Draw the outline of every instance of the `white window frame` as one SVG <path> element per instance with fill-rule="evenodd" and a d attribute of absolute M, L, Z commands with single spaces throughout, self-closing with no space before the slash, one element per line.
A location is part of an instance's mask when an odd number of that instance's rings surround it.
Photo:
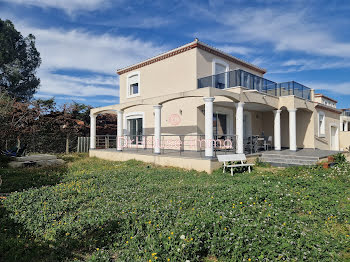
<path fill-rule="evenodd" d="M 226 67 L 225 72 L 229 72 L 230 71 L 229 66 L 229 64 L 225 62 L 226 61 L 220 59 L 214 58 L 212 61 L 212 75 L 216 75 L 216 64 L 218 64 Z M 227 75 L 225 77 L 225 83 L 227 89 L 229 86 Z M 213 88 L 215 84 L 214 81 L 214 77 L 212 77 L 213 81 L 212 86 L 213 84 Z"/>
<path fill-rule="evenodd" d="M 325 137 L 326 135 L 326 117 L 324 112 L 323 111 L 319 111 L 318 114 L 318 124 L 317 122 L 318 130 L 318 136 L 321 137 Z M 321 126 L 320 123 L 320 116 L 323 116 L 323 120 Z"/>
<path fill-rule="evenodd" d="M 130 98 L 140 96 L 141 85 L 140 84 L 141 80 L 140 82 L 140 73 L 139 71 L 135 71 L 130 73 L 127 75 L 126 87 L 126 90 L 127 98 Z M 133 76 L 134 76 L 137 75 L 138 77 L 138 93 L 136 94 L 132 94 L 131 96 L 130 91 L 129 78 Z"/>
<path fill-rule="evenodd" d="M 212 75 L 215 75 L 215 72 L 216 64 L 219 64 L 226 67 L 225 72 L 228 72 L 229 70 L 229 64 L 224 61 L 220 59 L 214 58 L 212 61 Z"/>
<path fill-rule="evenodd" d="M 144 112 L 129 112 L 131 113 L 124 114 L 124 118 L 123 125 L 125 128 L 125 133 L 128 138 L 130 135 L 130 131 L 128 128 L 128 120 L 140 118 L 142 118 L 142 134 L 144 137 L 145 133 L 145 116 Z M 142 147 L 142 145 L 137 145 L 131 144 L 133 145 L 127 145 L 133 148 L 134 147 Z M 145 141 L 144 140 L 143 145 L 146 145 L 147 142 Z M 144 138 L 146 139 L 145 136 Z"/>
<path fill-rule="evenodd" d="M 329 126 L 329 142 L 330 150 L 334 150 L 332 148 L 332 127 L 335 127 L 336 129 L 336 133 L 335 135 L 336 139 L 335 150 L 338 151 L 340 146 L 339 143 L 339 126 L 335 123 L 331 123 Z"/>

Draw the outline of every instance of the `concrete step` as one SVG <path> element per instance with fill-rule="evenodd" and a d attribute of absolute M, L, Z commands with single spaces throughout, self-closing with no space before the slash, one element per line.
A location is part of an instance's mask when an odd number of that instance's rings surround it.
<path fill-rule="evenodd" d="M 262 157 L 268 158 L 279 159 L 284 159 L 289 158 L 287 159 L 303 160 L 318 161 L 319 159 L 318 157 L 310 156 L 302 156 L 288 155 L 284 155 L 268 153 L 264 153 L 263 152 Z"/>
<path fill-rule="evenodd" d="M 276 163 L 290 165 L 314 165 L 318 162 L 312 161 L 304 160 L 306 161 L 300 160 L 282 159 L 267 159 L 261 158 L 259 159 L 263 162 L 270 163 Z"/>
<path fill-rule="evenodd" d="M 313 160 L 309 159 L 298 159 L 286 157 L 285 158 L 275 157 L 269 157 L 263 156 L 259 158 L 263 161 L 275 161 L 285 163 L 295 162 L 298 163 L 317 163 L 318 160 L 314 159 Z"/>
<path fill-rule="evenodd" d="M 309 166 L 310 165 L 314 165 L 318 162 L 319 158 L 317 157 L 302 157 L 290 155 L 286 155 L 268 154 L 262 154 L 261 158 L 260 156 L 260 161 L 264 162 L 269 163 L 274 166 L 301 166 L 305 165 Z"/>

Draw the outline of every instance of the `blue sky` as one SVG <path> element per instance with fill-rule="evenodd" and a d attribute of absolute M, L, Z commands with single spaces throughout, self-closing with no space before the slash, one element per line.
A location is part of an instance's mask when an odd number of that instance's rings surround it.
<path fill-rule="evenodd" d="M 350 1 L 311 1 L 264 0 L 246 1 L 242 0 L 226 1 L 172 1 L 76 0 L 0 0 L 0 19 L 11 19 L 18 30 L 24 34 L 33 33 L 37 40 L 37 47 L 41 54 L 42 64 L 38 72 L 41 79 L 41 88 L 35 97 L 46 98 L 55 97 L 59 103 L 74 101 L 97 106 L 119 103 L 119 79 L 115 72 L 118 69 L 190 42 L 197 36 L 200 40 L 240 58 L 267 69 L 266 78 L 279 82 L 294 80 L 304 84 L 338 100 L 338 108 L 350 107 Z"/>

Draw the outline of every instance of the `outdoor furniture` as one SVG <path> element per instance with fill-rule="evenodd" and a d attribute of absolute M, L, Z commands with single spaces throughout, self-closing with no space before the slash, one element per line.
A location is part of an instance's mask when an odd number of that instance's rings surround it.
<path fill-rule="evenodd" d="M 273 140 L 272 136 L 269 136 L 267 140 L 268 141 L 264 140 L 264 149 L 265 151 L 269 150 L 269 147 L 272 148 L 272 140 Z"/>
<path fill-rule="evenodd" d="M 258 138 L 258 136 L 249 136 L 244 143 L 244 146 L 245 152 L 250 153 L 250 154 L 258 152 L 259 143 Z"/>
<path fill-rule="evenodd" d="M 217 157 L 219 162 L 223 162 L 224 166 L 223 167 L 223 173 L 225 173 L 225 169 L 227 168 L 231 168 L 231 176 L 233 176 L 233 168 L 238 167 L 242 167 L 247 166 L 248 168 L 249 174 L 251 171 L 251 166 L 255 165 L 246 163 L 247 160 L 245 154 L 231 154 L 229 155 L 218 155 Z M 235 164 L 234 162 L 241 162 Z"/>
<path fill-rule="evenodd" d="M 0 152 L 4 155 L 11 157 L 19 157 L 24 155 L 26 149 L 26 145 L 25 145 L 21 147 L 20 148 L 16 147 L 13 148 L 8 150 L 2 151 Z"/>

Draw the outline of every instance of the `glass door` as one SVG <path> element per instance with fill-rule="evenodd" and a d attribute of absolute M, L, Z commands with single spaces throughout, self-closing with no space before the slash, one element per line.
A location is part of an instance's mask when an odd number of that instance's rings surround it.
<path fill-rule="evenodd" d="M 142 122 L 142 118 L 137 118 L 133 119 L 128 119 L 128 129 L 130 137 L 131 143 L 132 144 L 142 144 L 143 137 Z"/>

